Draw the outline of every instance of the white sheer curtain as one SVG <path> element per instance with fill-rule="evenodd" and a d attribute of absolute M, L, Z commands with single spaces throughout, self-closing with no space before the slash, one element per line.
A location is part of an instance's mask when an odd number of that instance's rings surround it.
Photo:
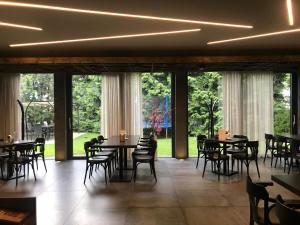
<path fill-rule="evenodd" d="M 141 135 L 142 133 L 142 92 L 141 77 L 139 73 L 127 73 L 123 75 L 124 86 L 123 87 L 123 97 L 124 111 L 123 115 L 124 127 L 128 134 L 135 135 Z"/>
<path fill-rule="evenodd" d="M 110 74 L 106 74 L 103 76 L 102 83 L 102 94 L 101 117 L 101 134 L 106 137 L 110 137 L 112 136 L 119 135 L 122 124 L 121 117 L 121 106 L 120 101 L 121 103 L 120 94 L 120 83 L 119 74 L 111 73 Z"/>
<path fill-rule="evenodd" d="M 20 74 L 0 74 L 0 138 L 1 138 L 6 140 L 8 134 L 14 135 L 15 140 L 21 138 L 21 125 L 20 110 L 17 101 L 20 95 L 19 89 L 20 90 Z"/>
<path fill-rule="evenodd" d="M 125 129 L 128 135 L 142 135 L 142 106 L 141 102 L 142 98 L 141 79 L 139 73 L 125 73 L 121 74 L 113 73 L 103 75 L 102 84 L 102 94 L 101 127 L 101 132 L 105 137 L 109 137 L 119 135 L 121 129 Z"/>
<path fill-rule="evenodd" d="M 242 123 L 243 119 L 242 108 L 242 77 L 241 73 L 237 72 L 224 72 L 223 75 L 223 116 L 224 126 L 225 130 L 229 130 L 232 134 L 243 134 Z"/>
<path fill-rule="evenodd" d="M 269 72 L 248 72 L 243 74 L 243 118 L 243 133 L 247 134 L 250 140 L 259 140 L 260 144 L 260 154 L 263 154 L 264 145 L 265 141 L 264 133 L 273 133 L 274 126 L 273 107 L 273 73 Z"/>
<path fill-rule="evenodd" d="M 243 134 L 248 136 L 249 140 L 258 140 L 260 144 L 260 154 L 263 154 L 265 140 L 264 135 L 266 133 L 273 133 L 274 120 L 273 115 L 273 73 L 269 72 L 225 72 L 223 75 L 223 105 L 224 125 L 225 129 L 229 130 L 232 134 Z"/>

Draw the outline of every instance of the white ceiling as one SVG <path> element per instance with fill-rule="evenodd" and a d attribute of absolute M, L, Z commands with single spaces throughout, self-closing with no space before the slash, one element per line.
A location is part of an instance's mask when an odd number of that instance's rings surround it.
<path fill-rule="evenodd" d="M 42 32 L 0 26 L 0 56 L 54 56 L 117 55 L 168 55 L 223 54 L 280 53 L 293 52 L 297 53 L 300 49 L 300 32 L 271 37 L 262 38 L 209 46 L 205 43 L 212 41 L 290 29 L 300 28 L 300 0 L 293 0 L 295 25 L 289 27 L 285 0 L 162 0 L 153 0 L 149 1 L 143 0 L 76 0 L 60 1 L 56 0 L 48 1 L 44 0 L 40 1 L 31 0 L 25 2 L 105 11 L 187 19 L 250 25 L 254 25 L 254 29 L 243 29 L 162 21 L 154 21 L 129 18 L 55 11 L 38 9 L 18 8 L 0 6 L 0 21 L 29 25 L 44 28 Z M 127 34 L 155 32 L 195 28 L 202 28 L 200 32 L 163 36 L 108 40 L 45 46 L 17 48 L 9 48 L 9 44 L 23 43 L 94 37 Z"/>

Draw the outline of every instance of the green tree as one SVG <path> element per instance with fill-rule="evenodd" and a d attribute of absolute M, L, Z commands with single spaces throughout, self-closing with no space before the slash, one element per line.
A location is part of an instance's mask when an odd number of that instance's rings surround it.
<path fill-rule="evenodd" d="M 89 132 L 98 133 L 100 132 L 101 114 L 101 102 L 102 80 L 102 76 L 98 75 L 74 75 L 72 78 L 73 89 L 72 90 L 73 112 L 73 127 L 74 131 L 81 132 Z"/>
<path fill-rule="evenodd" d="M 290 78 L 290 74 L 286 73 L 278 73 L 280 74 L 275 74 L 273 81 L 273 85 L 274 111 L 274 133 L 276 134 L 280 134 L 289 133 L 290 131 Z"/>
<path fill-rule="evenodd" d="M 188 124 L 189 135 L 194 136 L 198 134 L 208 134 L 209 126 L 209 108 L 211 101 L 215 104 L 214 111 L 214 129 L 217 130 L 221 127 L 222 118 L 221 103 L 221 93 L 220 95 L 221 87 L 220 83 L 222 76 L 217 72 L 207 72 L 199 74 L 190 74 L 188 78 L 189 95 L 188 96 L 188 112 L 189 126 Z"/>

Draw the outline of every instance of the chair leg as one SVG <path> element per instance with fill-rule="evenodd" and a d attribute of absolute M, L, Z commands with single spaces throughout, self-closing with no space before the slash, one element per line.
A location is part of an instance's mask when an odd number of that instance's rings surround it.
<path fill-rule="evenodd" d="M 288 170 L 288 174 L 290 174 L 291 168 L 293 164 L 293 158 L 291 158 Z"/>
<path fill-rule="evenodd" d="M 33 174 L 36 181 L 36 176 L 33 162 L 32 161 L 31 165 L 33 172 Z"/>
<path fill-rule="evenodd" d="M 217 163 L 218 175 L 218 182 L 220 179 L 220 161 L 218 159 Z"/>
<path fill-rule="evenodd" d="M 197 169 L 198 167 L 200 155 L 200 152 L 198 151 L 197 161 L 196 166 Z"/>
<path fill-rule="evenodd" d="M 19 167 L 18 169 L 18 164 L 16 164 L 16 187 L 18 184 L 18 173 Z"/>
<path fill-rule="evenodd" d="M 104 166 L 105 180 L 106 185 L 107 183 L 107 165 Z"/>
<path fill-rule="evenodd" d="M 86 181 L 87 172 L 88 174 L 89 165 L 87 163 L 86 167 L 84 179 L 84 185 Z"/>
<path fill-rule="evenodd" d="M 260 174 L 258 164 L 257 158 L 255 161 L 258 175 L 259 179 L 260 178 Z"/>
<path fill-rule="evenodd" d="M 276 157 L 275 164 L 274 168 L 276 168 L 278 159 L 278 157 Z"/>
<path fill-rule="evenodd" d="M 136 180 L 137 166 L 137 165 L 136 161 L 135 163 L 134 161 L 134 172 L 133 177 L 135 183 Z"/>
<path fill-rule="evenodd" d="M 157 181 L 157 180 L 155 168 L 154 161 L 150 163 L 152 166 L 153 173 L 156 183 Z"/>
<path fill-rule="evenodd" d="M 42 157 L 42 158 L 45 170 L 47 173 L 47 166 L 46 168 L 45 158 L 43 154 Z"/>
<path fill-rule="evenodd" d="M 204 177 L 204 175 L 207 163 L 207 160 L 205 158 L 204 165 L 204 169 L 203 170 L 202 177 Z"/>
<path fill-rule="evenodd" d="M 264 161 L 264 164 L 267 156 L 268 149 L 266 149 L 264 159 L 263 163 Z"/>

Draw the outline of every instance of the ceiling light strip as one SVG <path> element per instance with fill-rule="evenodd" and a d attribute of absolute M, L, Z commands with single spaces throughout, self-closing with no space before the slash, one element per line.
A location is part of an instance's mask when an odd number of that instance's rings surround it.
<path fill-rule="evenodd" d="M 263 37 L 272 36 L 278 35 L 291 33 L 300 32 L 300 28 L 296 28 L 298 29 L 288 30 L 280 31 L 276 32 L 260 34 L 256 35 L 242 37 L 230 39 L 223 40 L 217 41 L 208 42 L 207 44 L 210 45 L 219 44 L 229 42 L 239 41 L 243 40 L 259 38 Z"/>
<path fill-rule="evenodd" d="M 215 22 L 203 21 L 193 20 L 181 19 L 173 18 L 161 17 L 142 15 L 130 14 L 124 13 L 120 13 L 104 11 L 100 11 L 83 9 L 64 7 L 54 6 L 50 5 L 46 5 L 27 3 L 16 2 L 0 1 L 0 5 L 5 6 L 19 7 L 30 8 L 34 8 L 52 10 L 61 11 L 72 12 L 90 14 L 106 15 L 110 16 L 114 16 L 125 17 L 142 19 L 157 20 L 163 21 L 178 22 L 184 23 L 199 24 L 207 25 L 222 26 L 228 27 L 243 28 L 251 29 L 254 26 L 246 25 L 235 24 L 223 23 Z"/>
<path fill-rule="evenodd" d="M 11 47 L 22 47 L 33 46 L 42 45 L 61 44 L 67 43 L 82 42 L 93 41 L 102 40 L 117 39 L 130 38 L 141 37 L 150 36 L 167 35 L 184 33 L 193 32 L 197 32 L 201 30 L 202 29 L 190 29 L 188 30 L 179 30 L 173 31 L 157 32 L 151 33 L 131 34 L 126 35 L 108 36 L 101 37 L 87 38 L 78 39 L 62 40 L 57 41 L 39 42 L 28 43 L 18 44 L 14 44 L 8 45 Z"/>
<path fill-rule="evenodd" d="M 42 28 L 29 26 L 25 25 L 11 23 L 3 22 L 0 21 L 0 26 L 14 27 L 15 28 L 27 29 L 39 31 L 42 31 Z"/>
<path fill-rule="evenodd" d="M 293 13 L 292 6 L 292 0 L 286 0 L 287 5 L 287 9 L 288 13 L 289 23 L 291 26 L 294 25 Z"/>

